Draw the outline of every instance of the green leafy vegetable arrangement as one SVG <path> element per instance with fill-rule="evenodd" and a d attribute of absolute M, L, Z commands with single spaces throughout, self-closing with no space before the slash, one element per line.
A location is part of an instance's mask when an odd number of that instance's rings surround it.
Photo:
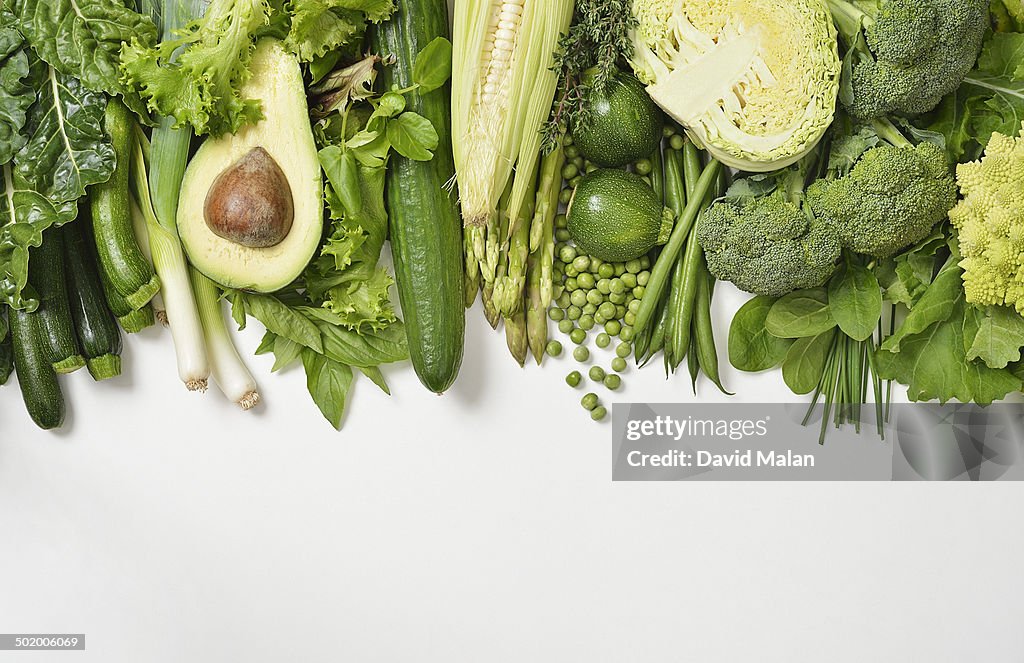
<path fill-rule="evenodd" d="M 394 280 L 378 263 L 389 225 L 385 205 L 385 173 L 392 150 L 412 160 L 430 160 L 439 138 L 430 121 L 406 109 L 406 95 L 440 88 L 451 74 L 451 47 L 445 38 L 438 38 L 417 55 L 414 85 L 407 89 L 372 93 L 377 70 L 375 56 L 342 65 L 312 89 L 314 110 L 322 117 L 315 126 L 320 162 L 327 177 L 325 196 L 330 223 L 321 250 L 300 279 L 282 291 L 266 296 L 231 290 L 228 294 L 236 321 L 243 328 L 249 314 L 268 328 L 257 354 L 274 354 L 274 372 L 301 361 L 306 374 L 308 390 L 323 414 L 336 427 L 340 426 L 355 370 L 361 372 L 386 393 L 391 393 L 379 366 L 407 359 L 406 333 L 391 304 L 388 291 Z"/>

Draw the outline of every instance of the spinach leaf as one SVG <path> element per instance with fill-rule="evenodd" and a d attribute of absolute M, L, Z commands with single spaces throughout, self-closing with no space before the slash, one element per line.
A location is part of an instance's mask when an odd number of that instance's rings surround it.
<path fill-rule="evenodd" d="M 843 264 L 828 284 L 828 302 L 831 313 L 839 327 L 844 333 L 857 341 L 864 341 L 871 337 L 881 317 L 882 307 L 882 299 L 881 290 L 877 279 L 869 270 L 862 266 L 853 264 Z"/>
<path fill-rule="evenodd" d="M 791 339 L 816 336 L 836 326 L 836 322 L 829 305 L 828 295 L 823 287 L 805 290 L 799 290 L 789 294 L 778 300 L 771 308 L 765 320 L 765 326 L 770 334 L 779 338 Z"/>
<path fill-rule="evenodd" d="M 307 378 L 307 389 L 323 415 L 336 429 L 340 428 L 348 393 L 354 376 L 351 367 L 332 360 L 305 347 L 302 351 L 302 360 Z"/>
<path fill-rule="evenodd" d="M 752 299 L 739 309 L 731 324 L 728 339 L 728 349 L 730 361 L 735 368 L 748 372 L 757 372 L 775 367 L 785 358 L 792 343 L 789 339 L 779 338 L 768 333 L 765 322 L 776 300 L 765 296 L 759 296 Z"/>
<path fill-rule="evenodd" d="M 829 353 L 832 348 L 836 330 L 830 330 L 814 337 L 807 337 L 796 340 L 790 348 L 782 365 L 782 372 L 785 383 L 796 394 L 801 395 L 811 393 L 819 386 L 824 372 Z"/>

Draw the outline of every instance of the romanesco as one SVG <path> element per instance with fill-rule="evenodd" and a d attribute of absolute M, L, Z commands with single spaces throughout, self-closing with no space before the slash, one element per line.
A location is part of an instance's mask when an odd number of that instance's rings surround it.
<path fill-rule="evenodd" d="M 968 302 L 981 306 L 994 305 L 1014 306 L 1018 312 L 1024 313 L 1024 140 L 994 133 L 981 161 L 958 165 L 957 179 L 963 199 L 948 215 L 958 233 L 962 259 L 964 289 Z"/>

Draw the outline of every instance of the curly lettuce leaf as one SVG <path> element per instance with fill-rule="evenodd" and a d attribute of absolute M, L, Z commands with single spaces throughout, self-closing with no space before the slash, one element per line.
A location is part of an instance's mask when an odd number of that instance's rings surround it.
<path fill-rule="evenodd" d="M 120 0 L 9 0 L 18 17 L 20 28 L 39 56 L 64 75 L 77 77 L 89 90 L 123 96 L 128 106 L 137 112 L 144 113 L 144 107 L 141 101 L 121 79 L 120 55 L 122 44 L 131 40 L 150 47 L 157 39 L 157 28 L 151 19 L 136 12 Z"/>
<path fill-rule="evenodd" d="M 267 0 L 213 0 L 203 17 L 182 30 L 177 39 L 165 41 L 154 47 L 136 38 L 123 48 L 121 58 L 124 73 L 131 85 L 135 87 L 151 111 L 159 115 L 176 118 L 176 127 L 190 126 L 197 134 L 219 135 L 236 132 L 240 127 L 260 120 L 263 116 L 259 101 L 241 98 L 240 89 L 250 75 L 248 67 L 255 45 L 254 36 L 269 24 L 271 7 Z M 183 49 L 176 58 L 177 49 Z"/>
<path fill-rule="evenodd" d="M 26 80 L 29 76 L 29 56 L 26 43 L 21 35 L 14 27 L 16 17 L 5 9 L 0 8 L 0 165 L 8 163 L 24 144 L 26 139 L 22 132 L 27 118 L 27 111 L 36 98 L 36 94 Z"/>
<path fill-rule="evenodd" d="M 377 267 L 369 279 L 349 281 L 333 287 L 326 294 L 326 299 L 323 306 L 337 317 L 338 324 L 357 330 L 367 326 L 372 329 L 379 330 L 398 320 L 389 299 L 389 288 L 394 282 L 385 268 Z"/>
<path fill-rule="evenodd" d="M 393 0 L 292 0 L 288 7 L 291 15 L 291 26 L 285 39 L 285 47 L 303 62 L 311 62 L 347 45 L 359 44 L 367 21 L 378 22 L 388 19 L 394 9 Z"/>

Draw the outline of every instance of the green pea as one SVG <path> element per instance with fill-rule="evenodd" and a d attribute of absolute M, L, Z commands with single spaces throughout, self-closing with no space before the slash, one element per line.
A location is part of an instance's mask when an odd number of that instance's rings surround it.
<path fill-rule="evenodd" d="M 635 165 L 635 171 L 637 175 L 645 176 L 650 175 L 652 171 L 652 162 L 648 159 L 644 158 L 637 161 Z"/>
<path fill-rule="evenodd" d="M 632 347 L 630 343 L 626 342 L 622 342 L 617 345 L 616 349 L 616 353 L 617 357 L 621 358 L 625 358 L 630 356 L 632 352 Z"/>
<path fill-rule="evenodd" d="M 622 317 L 624 323 L 631 326 L 635 324 L 636 316 L 632 311 L 627 310 L 627 311 Z"/>
<path fill-rule="evenodd" d="M 580 274 L 570 262 L 564 267 L 564 272 L 566 276 L 575 278 Z"/>
<path fill-rule="evenodd" d="M 583 344 L 586 340 L 587 335 L 585 330 L 581 328 L 576 328 L 571 331 L 569 335 L 570 339 L 574 344 L 579 345 Z"/>
<path fill-rule="evenodd" d="M 563 189 L 559 195 L 559 200 L 560 204 L 567 205 L 571 201 L 573 192 L 572 189 Z"/>
<path fill-rule="evenodd" d="M 634 337 L 635 333 L 634 328 L 630 325 L 624 325 L 621 330 L 619 336 L 620 340 L 625 341 L 632 341 Z"/>
<path fill-rule="evenodd" d="M 581 288 L 588 290 L 592 289 L 595 285 L 595 281 L 593 275 L 588 272 L 581 272 L 577 278 L 579 284 Z"/>
<path fill-rule="evenodd" d="M 558 340 L 553 340 L 547 343 L 546 350 L 547 354 L 551 357 L 557 357 L 561 355 L 563 350 L 563 346 Z"/>
<path fill-rule="evenodd" d="M 599 306 L 604 300 L 604 296 L 597 290 L 589 290 L 586 295 L 587 301 L 595 305 L 595 306 Z"/>
<path fill-rule="evenodd" d="M 549 310 L 548 315 L 551 320 L 555 322 L 559 322 L 565 319 L 565 312 L 559 308 L 555 307 L 550 309 Z"/>
<path fill-rule="evenodd" d="M 598 274 L 601 278 L 608 279 L 612 278 L 615 274 L 615 270 L 614 266 L 608 263 L 603 263 L 600 268 Z"/>
<path fill-rule="evenodd" d="M 626 271 L 633 274 L 637 274 L 642 271 L 641 263 L 638 259 L 634 259 L 627 262 L 625 266 L 626 267 Z"/>
<path fill-rule="evenodd" d="M 639 285 L 633 289 L 633 293 L 636 298 L 642 299 L 645 293 L 645 286 Z"/>
<path fill-rule="evenodd" d="M 556 302 L 560 308 L 564 309 L 568 308 L 571 303 L 570 297 L 570 293 L 566 291 L 559 295 Z"/>
<path fill-rule="evenodd" d="M 589 331 L 594 328 L 595 324 L 595 319 L 593 315 L 588 314 L 584 314 L 580 317 L 578 325 L 585 331 Z"/>
<path fill-rule="evenodd" d="M 615 305 L 624 304 L 626 298 L 624 294 L 617 294 L 613 293 L 608 296 L 609 301 Z"/>
<path fill-rule="evenodd" d="M 621 276 L 626 273 L 626 269 L 624 265 L 620 263 L 615 265 L 614 272 L 614 276 Z"/>
<path fill-rule="evenodd" d="M 610 374 L 605 376 L 603 382 L 606 388 L 613 391 L 617 390 L 620 388 L 622 381 L 620 376 L 615 374 Z"/>
<path fill-rule="evenodd" d="M 582 309 L 583 314 L 593 316 L 597 312 L 597 308 L 594 304 L 587 303 Z"/>
<path fill-rule="evenodd" d="M 598 406 L 599 402 L 599 398 L 596 393 L 591 392 L 583 396 L 581 400 L 581 404 L 583 408 L 589 411 L 593 410 Z"/>
<path fill-rule="evenodd" d="M 627 308 L 630 313 L 636 314 L 639 310 L 642 303 L 639 299 L 634 299 L 628 304 Z"/>
<path fill-rule="evenodd" d="M 574 277 L 568 277 L 565 281 L 564 286 L 567 291 L 571 294 L 579 289 L 578 279 Z"/>
<path fill-rule="evenodd" d="M 601 421 L 607 416 L 607 412 L 606 408 L 602 406 L 599 406 L 590 411 L 591 420 L 597 421 Z"/>
<path fill-rule="evenodd" d="M 590 258 L 585 255 L 578 255 L 573 261 L 573 265 L 580 273 L 585 272 L 589 269 L 590 263 Z"/>
<path fill-rule="evenodd" d="M 563 179 L 567 180 L 571 180 L 578 175 L 579 169 L 573 164 L 570 163 L 565 165 L 562 169 L 561 174 Z"/>
<path fill-rule="evenodd" d="M 624 282 L 619 278 L 614 278 L 610 281 L 609 288 L 611 293 L 617 294 L 621 294 L 625 292 L 626 288 Z"/>
<path fill-rule="evenodd" d="M 641 271 L 637 276 L 637 285 L 641 286 L 645 286 L 648 284 L 651 275 L 649 271 Z"/>
<path fill-rule="evenodd" d="M 578 307 L 584 306 L 587 302 L 587 294 L 585 290 L 576 289 L 571 292 L 570 302 L 574 305 Z"/>
<path fill-rule="evenodd" d="M 560 242 L 555 244 L 554 251 L 554 260 L 559 263 L 565 263 L 560 258 L 561 251 L 569 245 L 564 242 Z"/>
<path fill-rule="evenodd" d="M 554 236 L 557 241 L 562 242 L 567 242 L 571 237 L 569 231 L 563 228 L 560 228 L 555 230 Z"/>
<path fill-rule="evenodd" d="M 622 320 L 627 312 L 627 310 L 625 306 L 621 304 L 615 306 L 615 319 Z"/>
<path fill-rule="evenodd" d="M 596 282 L 596 286 L 599 292 L 603 294 L 610 294 L 611 290 L 611 281 L 607 278 L 601 278 Z"/>
<path fill-rule="evenodd" d="M 562 294 L 565 290 L 564 285 L 556 279 L 552 286 L 552 296 L 554 300 L 557 300 Z"/>
<path fill-rule="evenodd" d="M 684 140 L 682 136 L 676 134 L 671 136 L 669 140 L 669 144 L 670 148 L 676 151 L 682 150 L 684 146 Z"/>
<path fill-rule="evenodd" d="M 672 124 L 665 124 L 663 128 L 663 138 L 670 138 L 674 135 L 676 135 L 676 131 Z"/>
<path fill-rule="evenodd" d="M 592 366 L 589 371 L 589 376 L 593 381 L 597 382 L 601 382 L 606 377 L 606 373 L 604 369 L 599 366 Z"/>
<path fill-rule="evenodd" d="M 577 253 L 575 248 L 571 246 L 565 246 L 560 250 L 559 257 L 562 262 L 567 264 L 572 262 L 577 256 Z"/>
<path fill-rule="evenodd" d="M 598 312 L 594 314 L 594 318 L 595 324 L 599 325 L 603 325 L 607 322 L 607 318 L 606 318 Z"/>
<path fill-rule="evenodd" d="M 611 362 L 611 367 L 613 371 L 620 373 L 626 370 L 627 366 L 626 359 L 621 357 L 614 357 Z"/>
<path fill-rule="evenodd" d="M 650 258 L 647 256 L 640 257 L 641 267 L 642 270 L 646 270 L 650 269 L 651 265 Z"/>
<path fill-rule="evenodd" d="M 573 321 L 569 319 L 564 319 L 558 322 L 558 327 L 559 331 L 564 334 L 569 334 L 575 327 Z"/>
<path fill-rule="evenodd" d="M 615 319 L 616 305 L 610 302 L 603 302 L 598 308 L 598 312 L 601 316 L 607 320 Z"/>
<path fill-rule="evenodd" d="M 607 334 L 602 332 L 597 335 L 596 340 L 596 345 L 600 348 L 607 348 L 610 344 L 611 339 Z"/>
<path fill-rule="evenodd" d="M 611 336 L 618 336 L 621 330 L 621 323 L 615 320 L 611 320 L 606 323 L 604 327 L 606 333 L 607 333 Z"/>
<path fill-rule="evenodd" d="M 623 285 L 627 289 L 631 289 L 637 286 L 638 284 L 636 275 L 630 273 L 626 273 L 619 279 Z"/>
<path fill-rule="evenodd" d="M 566 157 L 571 159 L 576 157 L 579 155 L 579 151 L 577 147 L 573 145 L 573 140 L 571 135 L 567 134 L 566 135 L 563 140 L 563 144 L 566 146 L 564 150 Z"/>
<path fill-rule="evenodd" d="M 578 168 L 576 169 L 582 170 L 585 166 L 585 160 L 581 156 L 577 156 L 573 158 L 572 157 L 571 162 Z"/>
<path fill-rule="evenodd" d="M 590 271 L 594 274 L 598 274 L 601 268 L 605 263 L 600 259 L 595 257 L 591 257 Z"/>
<path fill-rule="evenodd" d="M 560 214 L 555 217 L 554 223 L 555 229 L 562 229 L 567 228 L 567 216 L 563 214 Z"/>
<path fill-rule="evenodd" d="M 574 305 L 570 305 L 566 310 L 567 318 L 572 321 L 579 320 L 582 314 L 582 312 L 580 308 Z"/>
<path fill-rule="evenodd" d="M 589 358 L 590 354 L 589 349 L 581 345 L 576 348 L 573 352 L 573 356 L 576 361 L 581 362 L 586 362 Z"/>
<path fill-rule="evenodd" d="M 582 374 L 578 371 L 573 371 L 567 375 L 565 379 L 566 383 L 571 387 L 575 388 L 580 384 L 582 380 Z"/>

